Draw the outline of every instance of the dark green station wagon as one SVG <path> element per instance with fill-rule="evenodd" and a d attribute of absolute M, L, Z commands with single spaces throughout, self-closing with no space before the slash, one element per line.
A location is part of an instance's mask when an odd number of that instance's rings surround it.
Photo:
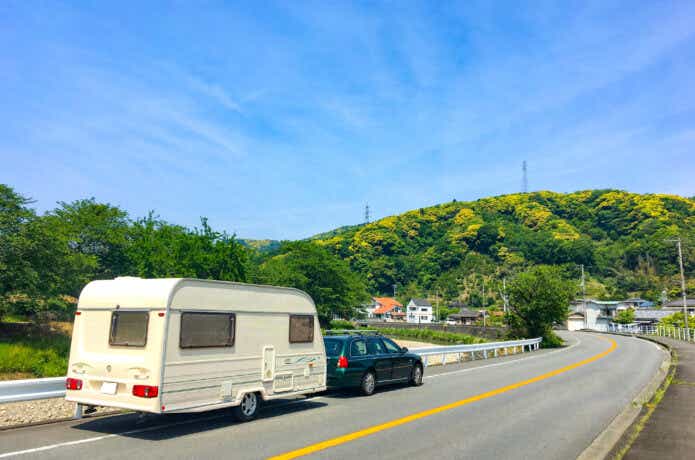
<path fill-rule="evenodd" d="M 327 356 L 327 386 L 334 388 L 359 388 L 364 395 L 370 395 L 374 393 L 376 387 L 382 385 L 407 382 L 415 386 L 422 385 L 423 377 L 423 366 L 421 357 L 413 353 L 409 353 L 407 348 L 401 347 L 391 340 L 379 334 L 369 335 L 358 332 L 341 331 L 340 335 L 329 335 L 324 338 L 325 347 Z"/>

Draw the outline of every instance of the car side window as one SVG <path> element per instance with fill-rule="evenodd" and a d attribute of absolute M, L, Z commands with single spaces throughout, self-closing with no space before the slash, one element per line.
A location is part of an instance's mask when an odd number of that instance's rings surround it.
<path fill-rule="evenodd" d="M 367 340 L 367 350 L 368 354 L 372 355 L 381 354 L 385 354 L 386 352 L 382 343 L 381 340 L 375 338 L 371 338 Z"/>
<path fill-rule="evenodd" d="M 400 348 L 396 343 L 389 339 L 383 337 L 382 341 L 386 349 L 389 353 L 400 353 Z"/>
<path fill-rule="evenodd" d="M 350 356 L 355 357 L 365 356 L 367 353 L 367 347 L 365 341 L 360 339 L 361 340 L 356 340 L 352 342 L 350 349 Z"/>

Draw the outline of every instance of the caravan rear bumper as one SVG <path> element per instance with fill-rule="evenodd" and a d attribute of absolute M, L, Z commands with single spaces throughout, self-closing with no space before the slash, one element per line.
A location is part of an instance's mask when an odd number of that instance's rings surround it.
<path fill-rule="evenodd" d="M 120 401 L 96 397 L 77 396 L 77 392 L 67 391 L 65 400 L 69 402 L 73 402 L 85 405 L 101 406 L 106 407 L 159 414 L 164 413 L 159 405 L 158 399 L 154 399 L 152 404 L 148 404 L 136 404 Z"/>

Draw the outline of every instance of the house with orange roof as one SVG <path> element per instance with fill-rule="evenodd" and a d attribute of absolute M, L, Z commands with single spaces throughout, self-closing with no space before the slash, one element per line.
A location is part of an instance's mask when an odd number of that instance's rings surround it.
<path fill-rule="evenodd" d="M 395 299 L 388 297 L 374 297 L 371 304 L 368 305 L 366 309 L 368 318 L 379 319 L 387 321 L 405 321 L 405 313 L 403 305 Z"/>

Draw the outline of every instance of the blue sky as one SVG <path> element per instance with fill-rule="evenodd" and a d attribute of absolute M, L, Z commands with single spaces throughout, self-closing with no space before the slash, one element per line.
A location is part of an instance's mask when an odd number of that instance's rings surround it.
<path fill-rule="evenodd" d="M 281 2 L 260 7 L 254 2 L 147 2 L 56 2 L 2 1 L 0 9 L 0 181 L 35 199 L 38 211 L 54 208 L 56 202 L 89 197 L 121 206 L 136 218 L 153 209 L 167 221 L 192 226 L 206 215 L 213 227 L 253 238 L 295 239 L 362 220 L 366 201 L 376 218 L 455 199 L 464 200 L 520 191 L 522 160 L 529 161 L 529 189 L 563 191 L 605 187 L 695 196 L 695 2 L 603 2 L 438 2 Z"/>

